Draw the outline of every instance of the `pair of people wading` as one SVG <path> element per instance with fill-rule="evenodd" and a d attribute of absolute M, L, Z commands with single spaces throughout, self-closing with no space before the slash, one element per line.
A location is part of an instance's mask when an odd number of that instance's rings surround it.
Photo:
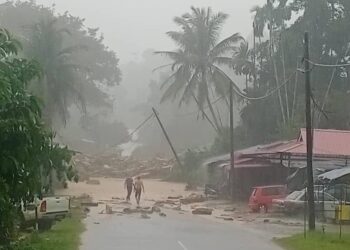
<path fill-rule="evenodd" d="M 127 195 L 126 200 L 129 201 L 130 201 L 130 197 L 132 193 L 133 189 L 134 189 L 135 194 L 135 198 L 138 206 L 140 203 L 141 195 L 142 191 L 145 192 L 144 186 L 140 176 L 138 176 L 137 178 L 136 176 L 135 182 L 132 177 L 127 177 L 124 183 L 124 186 L 127 190 Z"/>

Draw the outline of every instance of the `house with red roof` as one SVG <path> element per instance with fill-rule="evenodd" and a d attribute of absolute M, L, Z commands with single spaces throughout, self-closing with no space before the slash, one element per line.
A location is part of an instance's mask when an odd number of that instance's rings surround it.
<path fill-rule="evenodd" d="M 288 184 L 290 189 L 294 190 L 302 188 L 305 184 L 306 176 L 306 130 L 301 128 L 299 133 L 295 139 L 287 141 L 279 141 L 264 145 L 259 145 L 234 152 L 234 166 L 237 179 L 236 187 L 238 192 L 244 197 L 248 196 L 252 187 L 264 185 Z M 350 156 L 350 131 L 341 130 L 319 129 L 313 129 L 313 168 L 316 181 L 317 176 L 331 170 L 347 167 Z M 230 166 L 230 154 L 209 159 L 203 164 L 210 168 L 215 168 L 229 174 Z"/>

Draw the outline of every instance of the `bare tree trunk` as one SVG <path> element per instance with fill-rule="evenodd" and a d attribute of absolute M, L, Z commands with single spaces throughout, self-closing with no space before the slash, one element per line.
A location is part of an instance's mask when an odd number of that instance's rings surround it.
<path fill-rule="evenodd" d="M 253 22 L 253 70 L 254 82 L 253 86 L 254 84 L 254 89 L 255 91 L 257 87 L 257 83 L 256 66 L 256 29 L 255 22 Z"/>
<path fill-rule="evenodd" d="M 273 43 L 272 38 L 273 40 L 272 33 L 272 22 L 270 22 L 270 29 L 269 33 L 270 39 L 270 58 L 273 69 L 272 69 L 274 76 L 276 84 L 276 87 L 279 87 L 279 80 L 278 76 L 277 67 L 275 62 L 273 58 L 273 54 L 274 50 L 273 47 Z M 277 92 L 282 118 L 283 124 L 286 124 L 286 120 L 285 116 L 283 103 L 280 90 L 279 88 Z"/>
<path fill-rule="evenodd" d="M 294 92 L 293 96 L 292 109 L 291 120 L 294 121 L 295 112 L 296 108 L 297 95 L 298 81 L 298 72 L 297 70 L 295 77 Z M 297 59 L 297 68 L 298 70 L 299 63 Z"/>
<path fill-rule="evenodd" d="M 321 108 L 321 111 L 323 111 L 327 102 L 328 98 L 335 75 L 337 68 L 333 68 L 331 78 L 327 87 L 327 89 L 324 97 L 323 100 Z M 318 128 L 319 124 L 321 120 L 322 113 L 320 112 L 319 112 L 315 126 L 315 128 Z M 345 53 L 345 57 L 349 52 L 350 48 L 349 44 Z M 340 61 L 340 58 L 338 58 L 336 62 L 337 65 Z"/>
<path fill-rule="evenodd" d="M 290 118 L 289 101 L 288 95 L 288 91 L 287 84 L 284 85 L 285 98 L 286 106 L 286 111 L 287 119 L 289 122 Z M 281 41 L 282 57 L 283 74 L 284 79 L 283 82 L 287 81 L 286 80 L 286 76 L 285 59 L 284 48 L 283 44 L 283 40 Z"/>
<path fill-rule="evenodd" d="M 218 119 L 220 123 L 220 127 L 223 128 L 223 124 L 222 120 L 221 115 L 218 108 L 216 106 L 216 110 L 218 115 Z"/>
<path fill-rule="evenodd" d="M 208 94 L 207 94 L 206 98 L 208 105 L 210 111 L 215 125 L 219 134 L 221 134 L 221 128 L 219 124 L 214 110 L 212 105 Z"/>
<path fill-rule="evenodd" d="M 349 91 L 350 83 L 350 72 L 349 68 L 346 68 L 347 78 L 347 85 L 348 83 L 347 87 L 348 85 L 348 89 Z"/>
<path fill-rule="evenodd" d="M 216 127 L 209 117 L 204 110 L 201 105 L 200 105 L 198 100 L 194 94 L 192 90 L 191 89 L 191 94 L 197 105 L 203 116 L 209 123 L 214 129 L 218 134 L 218 127 Z"/>
<path fill-rule="evenodd" d="M 321 111 L 323 111 L 325 106 L 327 102 L 328 96 L 330 92 L 331 87 L 334 79 L 337 68 L 333 68 L 331 77 L 328 85 L 327 88 L 322 104 L 321 109 Z M 314 128 L 318 128 L 319 125 L 321 121 L 322 113 L 323 112 L 318 112 L 317 118 L 315 124 L 314 123 Z M 339 60 L 337 60 L 336 64 L 340 63 L 339 62 Z"/>
<path fill-rule="evenodd" d="M 260 56 L 260 69 L 262 69 L 263 63 L 263 59 L 261 54 Z M 262 41 L 261 43 L 261 38 L 259 35 L 259 43 L 261 47 Z"/>
<path fill-rule="evenodd" d="M 215 106 L 216 110 L 219 123 L 221 129 L 222 127 L 223 129 L 223 124 L 222 122 L 221 115 L 217 106 Z M 215 99 L 215 94 L 213 88 L 210 88 L 210 91 L 213 99 Z M 215 104 L 214 102 L 213 104 Z"/>
<path fill-rule="evenodd" d="M 248 92 L 248 75 L 245 75 L 246 80 L 245 78 L 246 89 L 247 94 Z"/>
<path fill-rule="evenodd" d="M 221 134 L 221 128 L 218 121 L 214 110 L 210 100 L 209 93 L 209 85 L 208 87 L 206 76 L 207 76 L 206 71 L 206 69 L 202 69 L 202 84 L 204 84 L 207 89 L 206 93 L 206 97 L 207 103 L 213 119 L 213 122 L 216 128 L 218 133 Z"/>
<path fill-rule="evenodd" d="M 286 124 L 286 119 L 284 109 L 283 103 L 281 95 L 281 92 L 279 88 L 278 90 L 278 97 L 281 111 L 282 119 L 283 123 Z M 276 83 L 276 87 L 279 87 L 279 80 L 278 76 L 277 67 L 275 61 L 271 58 L 273 64 L 274 70 L 275 79 Z"/>

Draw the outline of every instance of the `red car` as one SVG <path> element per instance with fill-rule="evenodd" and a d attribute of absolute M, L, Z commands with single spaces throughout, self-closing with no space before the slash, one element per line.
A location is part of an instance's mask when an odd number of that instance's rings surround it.
<path fill-rule="evenodd" d="M 287 193 L 287 190 L 285 185 L 274 185 L 272 186 L 262 186 L 254 187 L 251 196 L 250 196 L 248 205 L 250 209 L 254 212 L 259 212 L 262 208 L 266 213 L 268 210 L 272 205 L 272 200 L 275 199 L 280 199 L 286 197 Z"/>

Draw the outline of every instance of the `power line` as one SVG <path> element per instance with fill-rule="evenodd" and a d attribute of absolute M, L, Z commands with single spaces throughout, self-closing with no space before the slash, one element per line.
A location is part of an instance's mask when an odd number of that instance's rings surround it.
<path fill-rule="evenodd" d="M 133 137 L 132 136 L 142 128 L 150 119 L 154 117 L 154 114 L 153 113 L 144 120 L 130 133 L 125 137 L 121 140 L 124 141 L 128 139 Z M 121 144 L 115 144 L 110 147 L 114 147 L 119 145 Z"/>
<path fill-rule="evenodd" d="M 176 117 L 182 117 L 191 115 L 196 114 L 199 112 L 202 112 L 199 110 L 197 111 L 192 111 L 187 113 L 176 115 Z M 212 102 L 211 103 L 212 105 L 215 104 L 220 101 L 225 97 L 223 96 L 222 96 L 218 98 Z M 203 110 L 206 109 L 210 108 L 209 107 L 208 105 L 204 107 Z"/>
<path fill-rule="evenodd" d="M 138 126 L 127 136 L 130 137 L 131 137 L 143 127 L 150 119 L 154 117 L 154 114 L 153 113 L 149 116 Z"/>
<path fill-rule="evenodd" d="M 311 99 L 314 105 L 314 107 L 316 110 L 316 111 L 320 112 L 321 116 L 322 114 L 328 121 L 328 116 L 326 112 L 319 104 L 316 100 L 313 94 L 311 92 Z"/>
<path fill-rule="evenodd" d="M 266 98 L 272 95 L 289 82 L 294 75 L 298 73 L 299 72 L 295 72 L 291 74 L 290 75 L 281 85 L 280 85 L 263 96 L 257 97 L 249 97 L 245 95 L 241 92 L 235 88 L 232 89 L 241 97 L 248 100 L 261 100 Z M 200 111 L 194 111 L 185 114 L 177 115 L 177 117 L 179 117 L 191 115 L 198 113 Z M 211 103 L 214 104 L 220 101 L 225 97 L 221 96 Z M 209 107 L 207 106 L 203 108 L 206 109 Z M 230 83 L 233 84 L 233 82 Z"/>
<path fill-rule="evenodd" d="M 316 63 L 310 60 L 304 59 L 305 60 L 306 60 L 311 64 L 314 66 L 321 67 L 333 68 L 336 67 L 350 67 L 350 63 L 342 64 L 326 64 Z"/>
<path fill-rule="evenodd" d="M 273 94 L 285 85 L 290 81 L 294 74 L 297 74 L 298 71 L 296 69 L 296 72 L 292 73 L 287 79 L 287 80 L 280 85 L 274 89 L 270 91 L 270 92 L 263 96 L 257 97 L 249 97 L 244 94 L 235 86 L 233 81 L 227 75 L 226 77 L 230 84 L 233 85 L 233 89 L 236 94 L 241 97 L 247 100 L 261 100 L 266 98 L 272 95 Z M 219 72 L 224 73 L 223 71 L 218 68 L 216 68 Z"/>
<path fill-rule="evenodd" d="M 266 98 L 272 95 L 280 89 L 289 82 L 294 75 L 295 74 L 297 74 L 297 72 L 293 72 L 295 73 L 290 74 L 290 76 L 280 85 L 263 96 L 257 97 L 249 97 L 245 95 L 241 92 L 235 88 L 232 89 L 237 93 L 235 94 L 237 94 L 241 97 L 248 100 L 261 100 Z M 230 83 L 233 84 L 233 82 Z"/>

